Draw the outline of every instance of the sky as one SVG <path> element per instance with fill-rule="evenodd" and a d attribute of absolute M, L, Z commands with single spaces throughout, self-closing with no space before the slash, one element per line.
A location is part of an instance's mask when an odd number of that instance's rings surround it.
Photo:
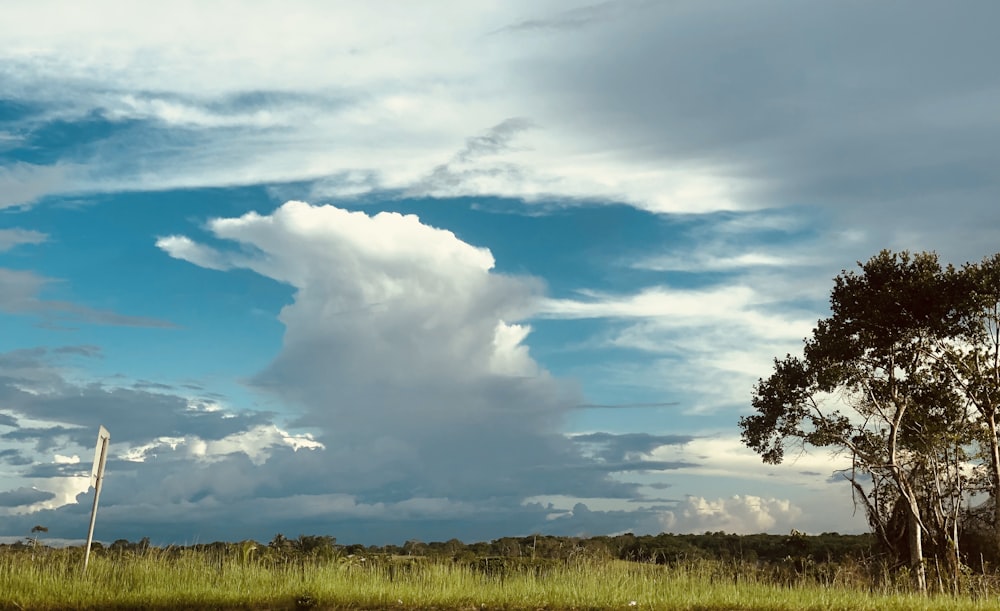
<path fill-rule="evenodd" d="M 738 419 L 749 412 L 752 389 L 778 356 L 796 352 L 827 309 L 833 277 L 884 249 L 937 252 L 945 262 L 977 261 L 1000 249 L 999 5 L 991 1 L 944 3 L 665 0 L 449 2 L 12 2 L 0 6 L 0 537 L 16 540 L 43 524 L 52 539 L 84 539 L 94 492 L 88 483 L 99 425 L 112 437 L 95 538 L 185 543 L 323 533 L 346 543 L 380 544 L 457 539 L 469 542 L 535 533 L 586 536 L 631 532 L 864 532 L 843 477 L 844 456 L 793 451 L 782 466 L 765 465 L 740 442 Z"/>

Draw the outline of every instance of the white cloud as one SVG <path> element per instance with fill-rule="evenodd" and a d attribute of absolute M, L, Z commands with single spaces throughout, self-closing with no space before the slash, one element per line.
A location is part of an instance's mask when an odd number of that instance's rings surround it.
<path fill-rule="evenodd" d="M 223 128 L 244 127 L 260 129 L 278 127 L 289 127 L 297 117 L 275 113 L 268 109 L 260 109 L 242 112 L 225 112 L 215 111 L 195 104 L 153 97 L 149 97 L 128 94 L 110 100 L 104 115 L 115 121 L 130 120 L 155 120 L 167 125 L 188 128 Z"/>
<path fill-rule="evenodd" d="M 22 244 L 39 244 L 44 242 L 49 238 L 46 234 L 37 231 L 20 229 L 0 229 L 0 252 L 3 252 Z"/>
<path fill-rule="evenodd" d="M 653 357 L 619 367 L 612 364 L 606 365 L 619 383 L 663 389 L 673 395 L 689 398 L 691 411 L 703 411 L 745 404 L 755 380 L 766 373 L 774 356 L 798 349 L 814 324 L 799 311 L 786 307 L 783 296 L 739 284 L 693 289 L 680 289 L 662 286 L 648 288 L 634 294 L 614 295 L 582 291 L 583 299 L 546 299 L 540 305 L 541 316 L 562 319 L 602 318 L 622 323 L 600 336 L 599 341 L 605 346 L 649 352 Z"/>
<path fill-rule="evenodd" d="M 89 474 L 85 476 L 73 477 L 50 478 L 43 483 L 39 483 L 39 488 L 51 492 L 56 495 L 53 499 L 41 503 L 36 506 L 28 508 L 28 512 L 37 511 L 43 509 L 53 509 L 77 502 L 77 496 L 91 488 Z"/>
<path fill-rule="evenodd" d="M 263 3 L 238 15 L 240 27 L 234 29 L 231 10 L 187 2 L 153 14 L 116 2 L 100 13 L 116 15 L 114 21 L 28 4 L 6 10 L 0 34 L 7 43 L 0 55 L 11 91 L 26 102 L 40 102 L 43 108 L 27 121 L 74 120 L 95 116 L 136 125 L 89 144 L 78 161 L 88 167 L 68 181 L 18 180 L 34 186 L 16 199 L 24 202 L 43 194 L 227 185 L 314 180 L 313 197 L 358 195 L 378 189 L 418 196 L 496 195 L 513 197 L 620 201 L 664 213 L 753 208 L 740 198 L 746 180 L 720 164 L 665 164 L 657 158 L 637 158 L 629 147 L 607 146 L 600 130 L 582 130 L 552 98 L 522 78 L 522 64 L 554 54 L 550 43 L 503 28 L 537 11 L 532 3 L 513 2 L 487 7 L 450 2 L 431 12 L 403 3 L 339 6 L 315 2 L 292 14 L 279 4 Z M 34 22 L 45 14 L 47 28 L 29 33 L 6 24 Z M 624 10 L 593 19 L 628 20 L 642 17 Z M 589 45 L 560 45 L 562 50 Z"/>
<path fill-rule="evenodd" d="M 677 256 L 665 256 L 653 257 L 638 261 L 633 266 L 637 268 L 661 271 L 680 271 L 695 272 L 740 270 L 749 268 L 770 267 L 784 267 L 801 266 L 808 263 L 804 260 L 787 255 L 771 254 L 764 252 L 744 252 L 739 254 L 729 255 L 703 254 L 697 253 L 683 257 Z"/>
<path fill-rule="evenodd" d="M 287 447 L 295 451 L 302 449 L 315 450 L 324 448 L 323 444 L 315 440 L 310 433 L 292 434 L 273 425 L 258 425 L 247 430 L 240 431 L 218 439 L 205 439 L 197 435 L 189 435 L 182 437 L 161 437 L 149 443 L 118 450 L 118 455 L 124 460 L 141 463 L 158 457 L 159 453 L 173 453 L 174 457 L 180 459 L 191 459 L 202 464 L 222 461 L 228 456 L 235 453 L 244 454 L 256 467 L 265 464 L 275 448 Z"/>
<path fill-rule="evenodd" d="M 173 235 L 157 239 L 156 246 L 168 253 L 171 257 L 186 260 L 202 267 L 217 270 L 225 270 L 231 267 L 219 252 L 211 248 L 196 243 L 184 236 Z"/>
<path fill-rule="evenodd" d="M 745 446 L 737 436 L 696 437 L 682 447 L 667 445 L 660 446 L 648 455 L 648 459 L 667 461 L 689 460 L 697 465 L 678 469 L 675 473 L 704 478 L 730 478 L 735 481 L 745 481 L 751 489 L 773 484 L 776 478 L 782 485 L 807 487 L 815 490 L 825 488 L 830 478 L 835 477 L 836 472 L 850 467 L 850 457 L 836 455 L 827 450 L 815 449 L 800 452 L 790 448 L 784 463 L 777 465 L 768 465 L 763 463 L 760 456 Z"/>
<path fill-rule="evenodd" d="M 754 377 L 765 373 L 773 355 L 796 350 L 814 320 L 796 300 L 815 302 L 837 269 L 882 247 L 928 249 L 974 259 L 994 247 L 997 88 L 984 80 L 996 41 L 992 18 L 923 4 L 906 11 L 877 6 L 847 44 L 837 34 L 857 17 L 841 7 L 784 7 L 780 20 L 771 11 L 714 3 L 559 3 L 541 8 L 527 0 L 492 4 L 446 2 L 433 11 L 410 3 L 302 4 L 263 2 L 235 15 L 231 7 L 184 1 L 152 7 L 107 1 L 77 9 L 46 1 L 6 5 L 0 25 L 0 74 L 7 96 L 27 112 L 0 131 L 0 150 L 21 150 L 53 120 L 104 122 L 100 137 L 49 150 L 65 157 L 48 165 L 17 163 L 0 169 L 0 207 L 27 207 L 47 194 L 304 181 L 314 196 L 428 196 L 485 195 L 624 202 L 663 214 L 799 207 L 787 214 L 713 215 L 709 221 L 727 238 L 688 256 L 651 254 L 640 266 L 650 271 L 740 273 L 731 285 L 685 290 L 656 286 L 626 294 L 593 293 L 542 302 L 543 317 L 603 320 L 600 345 L 642 353 L 638 364 L 609 364 L 610 379 L 693 398 L 693 409 L 745 406 Z M 533 462 L 573 460 L 547 441 L 571 394 L 533 361 L 526 344 L 539 291 L 532 280 L 497 275 L 490 254 L 400 215 L 371 217 L 290 206 L 272 216 L 220 220 L 209 228 L 244 248 L 223 252 L 178 235 L 157 241 L 170 256 L 212 269 L 248 268 L 296 287 L 296 300 L 281 313 L 287 329 L 284 352 L 253 382 L 302 407 L 305 421 L 319 427 L 343 486 L 367 492 L 408 479 L 434 489 L 433 477 L 413 471 L 467 467 L 471 489 L 477 462 L 450 468 L 447 462 L 528 439 L 529 455 L 488 473 L 509 473 Z M 0 268 L 0 309 L 108 321 L 110 315 L 38 298 L 48 278 Z M 205 455 L 233 450 L 224 467 L 257 457 L 264 441 L 247 434 L 205 440 Z M 813 242 L 788 251 L 762 248 L 751 238 L 792 228 Z M 0 233 L 0 251 L 34 238 Z M 46 381 L 11 386 L 44 398 Z M 938 46 L 924 44 L 942 32 L 962 32 Z M 837 50 L 818 60 L 811 51 L 817 44 Z M 493 414 L 517 412 L 516 426 Z M 822 206 L 827 216 L 802 213 Z"/>
<path fill-rule="evenodd" d="M 527 346 L 522 344 L 531 331 L 531 327 L 526 325 L 508 324 L 501 320 L 497 324 L 493 341 L 494 351 L 492 355 L 489 367 L 490 371 L 498 375 L 509 376 L 533 376 L 539 374 L 539 368 L 531 357 Z"/>
<path fill-rule="evenodd" d="M 669 532 L 688 533 L 711 531 L 723 531 L 729 533 L 745 534 L 787 531 L 795 527 L 804 512 L 789 500 L 761 497 L 750 495 L 736 495 L 731 497 L 711 500 L 702 497 L 690 496 L 675 509 L 661 512 L 660 519 L 664 530 Z"/>
<path fill-rule="evenodd" d="M 26 206 L 32 204 L 39 198 L 48 194 L 64 192 L 72 189 L 73 180 L 70 176 L 75 169 L 71 164 L 60 164 L 43 166 L 20 162 L 0 167 L 0 209 L 18 206 Z"/>
<path fill-rule="evenodd" d="M 390 494 L 478 498 L 482 495 L 520 498 L 553 488 L 577 491 L 582 487 L 610 490 L 618 486 L 599 472 L 561 471 L 584 460 L 557 431 L 564 414 L 580 400 L 572 389 L 547 375 L 532 358 L 525 343 L 531 328 L 516 322 L 531 314 L 541 288 L 534 279 L 496 274 L 491 251 L 460 241 L 452 232 L 423 224 L 416 216 L 391 213 L 368 214 L 290 201 L 270 214 L 211 220 L 207 226 L 217 238 L 238 243 L 239 248 L 219 254 L 232 266 L 246 268 L 295 287 L 294 301 L 281 311 L 280 319 L 286 327 L 282 351 L 251 383 L 303 411 L 294 424 L 318 430 L 316 441 L 326 446 L 327 480 L 334 490 L 378 498 Z M 173 241 L 160 246 L 179 258 L 196 251 L 196 243 L 172 249 Z"/>
<path fill-rule="evenodd" d="M 580 291 L 587 300 L 573 299 L 551 299 L 543 302 L 539 313 L 557 318 L 656 318 L 668 321 L 689 321 L 693 319 L 730 319 L 741 317 L 766 333 L 772 325 L 766 317 L 754 312 L 753 308 L 766 304 L 771 300 L 750 287 L 738 285 L 712 286 L 706 289 L 676 289 L 664 286 L 646 288 L 632 295 L 611 295 L 590 291 Z"/>
<path fill-rule="evenodd" d="M 2 139 L 6 148 L 48 121 L 105 118 L 118 125 L 51 166 L 15 166 L 6 177 L 9 205 L 24 205 L 47 193 L 313 181 L 311 197 L 341 197 L 385 190 L 404 195 L 481 195 L 625 202 L 647 210 L 674 213 L 822 207 L 831 234 L 861 238 L 844 246 L 853 259 L 884 247 L 939 250 L 947 257 L 978 258 L 992 246 L 992 236 L 977 219 L 988 215 L 997 193 L 995 119 L 998 87 L 975 76 L 990 73 L 986 61 L 996 44 L 991 13 L 947 12 L 931 3 L 906 11 L 884 6 L 870 12 L 868 26 L 848 43 L 831 33 L 853 26 L 855 14 L 836 4 L 819 12 L 784 6 L 779 20 L 770 9 L 742 7 L 733 20 L 718 19 L 726 4 L 556 2 L 546 5 L 516 0 L 495 4 L 443 2 L 432 12 L 410 2 L 302 3 L 293 12 L 279 2 L 261 2 L 235 15 L 228 6 L 182 1 L 157 10 L 107 0 L 92 11 L 67 11 L 57 2 L 22 3 L 4 8 L 0 64 L 9 97 L 30 110 Z M 775 261 L 723 253 L 702 262 L 710 268 L 729 269 Z M 963 36 L 932 48 L 923 43 L 940 32 L 939 22 Z M 822 239 L 810 252 L 821 261 L 831 258 Z M 817 60 L 816 41 L 838 50 Z M 468 156 L 469 142 L 495 144 Z M 940 226 L 959 221 L 962 229 L 942 233 Z M 43 22 L 46 28 L 24 28 L 19 24 Z"/>
<path fill-rule="evenodd" d="M 647 452 L 632 452 L 632 460 L 674 465 L 670 470 L 633 475 L 629 478 L 645 484 L 669 485 L 667 496 L 672 498 L 640 497 L 627 499 L 561 495 L 541 495 L 525 499 L 524 503 L 539 503 L 558 512 L 570 512 L 579 503 L 585 504 L 588 510 L 608 512 L 649 511 L 656 513 L 660 529 L 672 532 L 697 532 L 723 530 L 730 532 L 786 532 L 791 528 L 821 530 L 863 531 L 864 523 L 851 514 L 851 490 L 847 482 L 836 480 L 836 471 L 850 467 L 850 459 L 819 449 L 800 453 L 791 450 L 786 461 L 778 465 L 767 465 L 735 435 L 696 436 L 682 443 L 664 443 Z M 837 508 L 837 512 L 823 511 L 824 507 Z M 684 499 L 678 500 L 676 495 L 685 494 Z"/>

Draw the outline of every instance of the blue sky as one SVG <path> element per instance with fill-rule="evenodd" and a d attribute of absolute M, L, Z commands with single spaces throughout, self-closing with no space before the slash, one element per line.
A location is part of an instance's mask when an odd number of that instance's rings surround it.
<path fill-rule="evenodd" d="M 330 533 L 345 542 L 380 543 L 541 533 L 863 531 L 835 455 L 802 452 L 781 466 L 766 466 L 740 444 L 738 426 L 756 379 L 769 373 L 773 357 L 796 351 L 825 310 L 833 276 L 883 249 L 936 250 L 946 262 L 963 263 L 995 253 L 1000 219 L 1000 81 L 995 72 L 997 6 L 992 2 L 940 3 L 666 2 L 407 3 L 253 2 L 239 5 L 95 3 L 10 2 L 0 10 L 0 284 L 0 537 L 24 537 L 36 523 L 61 540 L 84 536 L 91 499 L 87 477 L 98 426 L 107 426 L 113 441 L 96 537 L 179 542 Z"/>

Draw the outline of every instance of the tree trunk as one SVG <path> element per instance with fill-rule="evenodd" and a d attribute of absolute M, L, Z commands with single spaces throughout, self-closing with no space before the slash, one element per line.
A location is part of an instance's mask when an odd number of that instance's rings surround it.
<path fill-rule="evenodd" d="M 992 541 L 995 558 L 1000 560 L 1000 441 L 997 436 L 996 411 L 991 411 L 988 415 L 990 456 L 991 462 L 991 496 L 994 504 L 993 508 Z"/>
<path fill-rule="evenodd" d="M 952 569 L 951 577 L 952 583 L 952 595 L 959 596 L 961 585 L 960 579 L 961 573 L 961 559 L 959 543 L 959 530 L 958 526 L 959 518 L 957 514 L 953 522 L 952 547 L 951 553 Z"/>
<path fill-rule="evenodd" d="M 915 584 L 920 592 L 926 592 L 926 573 L 923 561 L 922 544 L 922 533 L 919 515 L 919 509 L 915 504 L 915 499 L 908 501 L 908 530 L 910 561 L 910 567 Z"/>

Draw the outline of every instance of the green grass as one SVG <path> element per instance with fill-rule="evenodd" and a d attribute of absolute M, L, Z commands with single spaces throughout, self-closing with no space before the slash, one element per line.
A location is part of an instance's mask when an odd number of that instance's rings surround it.
<path fill-rule="evenodd" d="M 275 563 L 219 557 L 185 551 L 173 554 L 154 549 L 145 554 L 92 557 L 89 570 L 83 575 L 78 557 L 68 553 L 0 554 L 0 608 L 5 609 L 346 609 L 689 609 L 694 610 L 735 609 L 996 609 L 1000 601 L 938 595 L 919 596 L 892 584 L 875 593 L 833 575 L 825 586 L 812 580 L 783 584 L 775 583 L 773 576 L 746 566 L 716 561 L 690 562 L 671 567 L 615 561 L 556 562 L 508 570 L 505 575 L 488 574 L 468 564 L 445 561 L 422 561 L 341 559 L 325 562 Z"/>

